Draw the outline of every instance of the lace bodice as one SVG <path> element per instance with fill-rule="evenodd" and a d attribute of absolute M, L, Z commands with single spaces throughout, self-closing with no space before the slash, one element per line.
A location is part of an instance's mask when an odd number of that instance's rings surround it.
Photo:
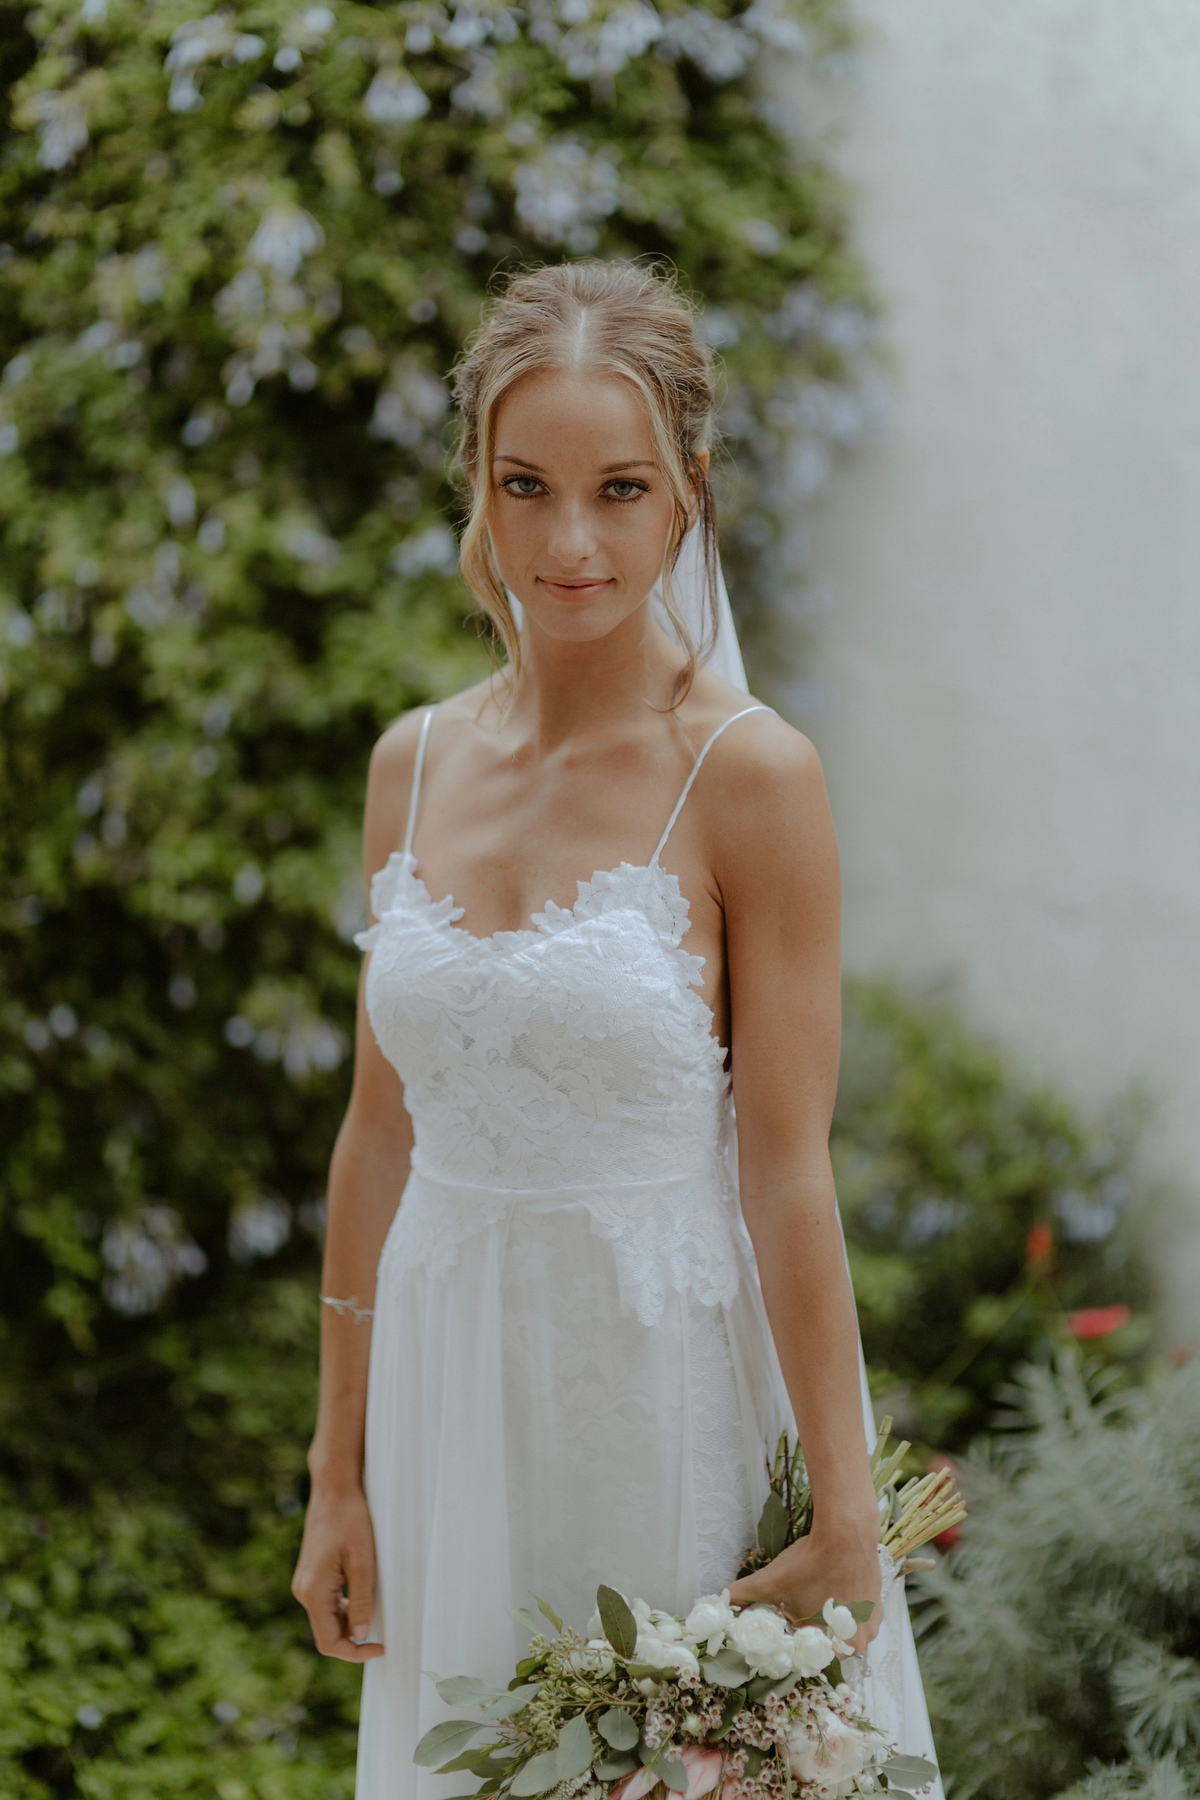
<path fill-rule="evenodd" d="M 667 1293 L 693 1291 L 706 1305 L 729 1299 L 737 1280 L 730 1236 L 737 1215 L 723 1157 L 729 1122 L 729 1079 L 709 1008 L 696 990 L 704 960 L 687 952 L 688 903 L 658 858 L 687 792 L 686 788 L 649 865 L 622 864 L 580 883 L 572 909 L 549 904 L 526 929 L 479 939 L 458 927 L 462 912 L 450 898 L 434 903 L 417 874 L 409 830 L 405 851 L 393 854 L 371 884 L 375 924 L 356 941 L 372 954 L 365 987 L 368 1014 L 379 1045 L 400 1076 L 415 1133 L 414 1171 L 457 1190 L 453 1208 L 429 1202 L 405 1227 L 411 1253 L 434 1269 L 450 1267 L 463 1236 L 498 1217 L 514 1196 L 570 1192 L 591 1211 L 593 1225 L 617 1250 L 623 1292 L 646 1323 L 659 1315 Z"/>

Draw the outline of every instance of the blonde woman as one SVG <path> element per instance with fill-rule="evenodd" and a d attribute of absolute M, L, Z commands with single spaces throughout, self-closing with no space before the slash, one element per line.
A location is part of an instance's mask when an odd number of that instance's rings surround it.
<path fill-rule="evenodd" d="M 312 1494 L 295 1585 L 322 1652 L 365 1664 L 358 1800 L 450 1795 L 458 1781 L 413 1767 L 414 1743 L 444 1713 L 425 1671 L 507 1680 L 525 1639 L 506 1612 L 539 1593 L 582 1628 L 601 1580 L 676 1613 L 732 1581 L 764 1499 L 763 1450 L 794 1420 L 815 1494 L 813 1534 L 732 1590 L 735 1601 L 768 1600 L 800 1619 L 831 1597 L 881 1601 L 877 1514 L 868 1463 L 855 1309 L 844 1260 L 827 1145 L 839 1049 L 839 889 L 836 845 L 817 756 L 803 736 L 747 696 L 719 575 L 709 465 L 714 380 L 688 307 L 665 279 L 642 269 L 591 261 L 519 276 L 497 302 L 457 373 L 462 468 L 472 494 L 461 568 L 508 653 L 497 678 L 390 727 L 371 760 L 364 847 L 372 902 L 352 1098 L 333 1156 L 329 1195 L 319 1420 L 310 1455 Z M 929 1735 L 901 1593 L 858 1632 L 868 1671 L 868 1705 L 908 1751 L 929 1753 Z"/>

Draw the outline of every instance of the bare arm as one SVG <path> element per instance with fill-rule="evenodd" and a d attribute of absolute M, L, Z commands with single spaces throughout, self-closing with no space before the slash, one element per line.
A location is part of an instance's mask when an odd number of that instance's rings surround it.
<path fill-rule="evenodd" d="M 375 1558 L 373 1534 L 362 1483 L 370 1325 L 322 1306 L 319 1416 L 308 1458 L 312 1484 L 303 1540 L 292 1589 L 308 1612 L 317 1648 L 345 1660 L 363 1661 L 383 1653 L 382 1645 L 364 1643 L 374 1604 Z M 335 1145 L 330 1172 L 322 1293 L 373 1308 L 378 1260 L 407 1176 L 413 1137 L 400 1080 L 379 1049 L 364 1008 L 365 971 L 358 1002 L 355 1074 L 350 1103 Z M 403 719 L 380 742 L 372 761 L 364 836 L 367 878 L 380 868 L 401 837 L 416 738 L 412 719 Z"/>
<path fill-rule="evenodd" d="M 845 1265 L 828 1144 L 840 1048 L 840 883 L 836 841 L 818 758 L 811 744 L 772 722 L 741 747 L 740 770 L 726 764 L 724 779 L 736 783 L 737 798 L 713 794 L 717 814 L 726 823 L 715 865 L 725 907 L 742 1208 L 755 1247 L 766 1308 L 798 1428 L 813 1496 L 813 1534 L 733 1589 L 735 1601 L 777 1601 L 795 1618 L 811 1616 L 831 1596 L 840 1601 L 879 1599 L 878 1520 L 862 1416 L 855 1307 Z M 860 1649 L 878 1629 L 879 1608 L 855 1640 Z"/>

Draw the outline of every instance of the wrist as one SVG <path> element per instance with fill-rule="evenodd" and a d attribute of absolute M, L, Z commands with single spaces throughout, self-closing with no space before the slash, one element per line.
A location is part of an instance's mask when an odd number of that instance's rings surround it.
<path fill-rule="evenodd" d="M 873 1547 L 879 1540 L 880 1518 L 877 1500 L 872 1489 L 869 1496 L 857 1496 L 852 1500 L 814 1507 L 813 1521 L 810 1536 L 826 1546 L 856 1547 L 866 1543 Z"/>
<path fill-rule="evenodd" d="M 310 1488 L 312 1497 L 342 1498 L 362 1494 L 363 1490 L 361 1457 L 341 1450 L 333 1451 L 314 1445 L 309 1452 L 307 1461 L 310 1477 Z"/>

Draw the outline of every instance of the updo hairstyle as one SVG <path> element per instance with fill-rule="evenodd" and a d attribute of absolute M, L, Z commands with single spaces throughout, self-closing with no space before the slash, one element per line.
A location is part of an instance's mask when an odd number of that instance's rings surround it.
<path fill-rule="evenodd" d="M 500 401 L 521 376 L 545 370 L 612 375 L 628 381 L 642 398 L 649 421 L 657 466 L 674 501 L 674 518 L 664 563 L 662 600 L 687 654 L 675 704 L 689 691 L 698 661 L 710 650 L 716 634 L 717 553 L 715 507 L 709 474 L 700 459 L 713 440 L 715 403 L 712 356 L 696 335 L 694 311 L 669 275 L 642 266 L 591 259 L 536 269 L 514 277 L 494 301 L 456 368 L 453 389 L 462 423 L 456 461 L 471 485 L 470 508 L 459 551 L 462 573 L 502 644 L 515 674 L 520 666 L 518 631 L 489 535 L 495 427 Z M 678 606 L 671 579 L 694 506 L 703 542 L 706 589 L 702 641 L 697 644 Z"/>

